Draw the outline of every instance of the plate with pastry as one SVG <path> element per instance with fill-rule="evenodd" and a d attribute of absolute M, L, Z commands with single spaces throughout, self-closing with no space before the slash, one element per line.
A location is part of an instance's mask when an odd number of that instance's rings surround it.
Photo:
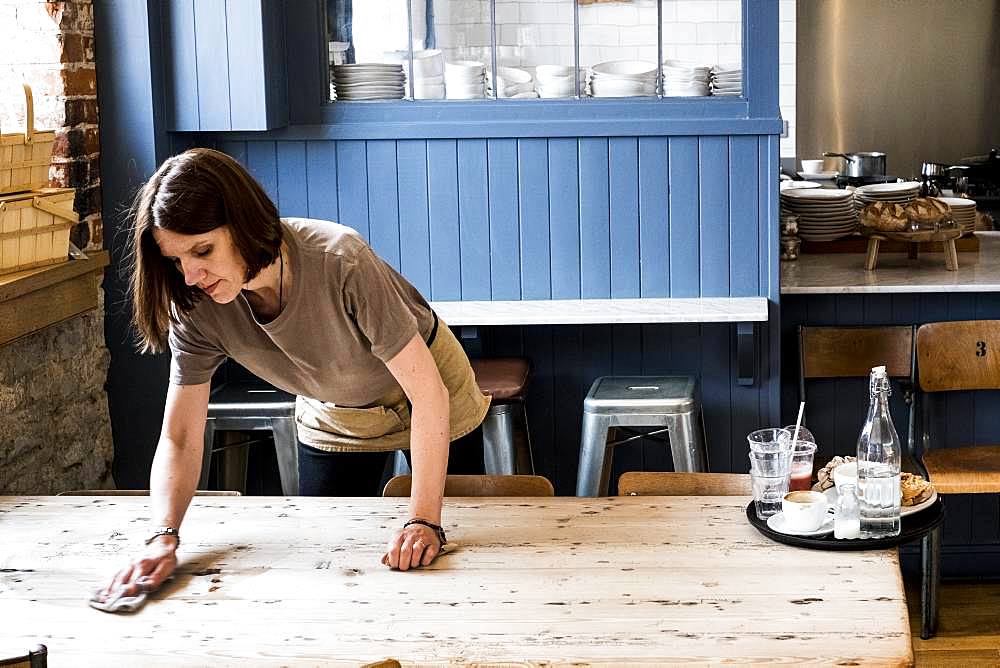
<path fill-rule="evenodd" d="M 856 484 L 856 457 L 835 457 L 817 472 L 817 483 L 813 486 L 814 490 L 823 492 L 831 504 L 835 504 L 838 497 L 837 486 L 844 484 Z M 903 517 L 917 513 L 933 505 L 938 495 L 932 484 L 919 475 L 903 472 L 900 479 L 901 495 L 901 516 Z"/>

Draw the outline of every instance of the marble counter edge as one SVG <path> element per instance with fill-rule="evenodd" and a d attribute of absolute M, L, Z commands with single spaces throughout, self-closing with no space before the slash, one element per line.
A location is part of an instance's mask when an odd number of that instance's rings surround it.
<path fill-rule="evenodd" d="M 768 300 L 764 297 L 707 297 L 701 298 L 582 299 L 554 300 L 486 301 L 433 301 L 429 304 L 447 324 L 456 326 L 594 324 L 765 322 L 768 318 Z"/>

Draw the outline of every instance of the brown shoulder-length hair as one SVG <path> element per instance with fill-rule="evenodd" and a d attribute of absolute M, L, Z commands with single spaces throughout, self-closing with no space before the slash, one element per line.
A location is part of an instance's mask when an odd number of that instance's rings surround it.
<path fill-rule="evenodd" d="M 222 226 L 228 226 L 234 244 L 247 267 L 245 280 L 249 281 L 277 258 L 282 238 L 282 228 L 276 207 L 263 189 L 237 161 L 221 152 L 205 148 L 195 148 L 167 159 L 137 193 L 131 208 L 129 281 L 138 348 L 143 352 L 160 352 L 166 348 L 169 325 L 178 315 L 190 312 L 203 294 L 198 288 L 186 285 L 174 262 L 163 257 L 152 233 L 155 228 L 192 235 L 205 233 Z"/>

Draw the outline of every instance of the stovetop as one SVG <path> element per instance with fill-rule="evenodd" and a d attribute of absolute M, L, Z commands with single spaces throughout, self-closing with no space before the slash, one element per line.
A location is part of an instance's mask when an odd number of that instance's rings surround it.
<path fill-rule="evenodd" d="M 899 181 L 898 177 L 891 175 L 857 177 L 842 175 L 838 175 L 836 178 L 837 187 L 842 189 L 849 185 L 853 187 L 881 183 L 893 183 Z"/>

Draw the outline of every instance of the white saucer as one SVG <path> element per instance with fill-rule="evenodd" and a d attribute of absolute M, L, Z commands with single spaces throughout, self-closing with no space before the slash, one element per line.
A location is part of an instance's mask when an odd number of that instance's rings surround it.
<path fill-rule="evenodd" d="M 783 512 L 779 512 L 769 517 L 767 521 L 767 526 L 774 531 L 788 535 L 815 537 L 824 535 L 832 532 L 834 528 L 834 515 L 829 513 L 821 526 L 817 529 L 813 531 L 799 531 L 788 528 L 785 524 Z"/>
<path fill-rule="evenodd" d="M 835 171 L 824 171 L 816 173 L 802 172 L 798 172 L 799 176 L 807 180 L 830 180 L 834 179 L 838 176 L 839 172 Z"/>
<path fill-rule="evenodd" d="M 938 494 L 935 488 L 927 500 L 919 504 L 912 506 L 901 506 L 900 516 L 903 517 L 919 512 L 931 506 L 937 499 Z M 823 492 L 827 497 L 831 505 L 835 505 L 838 497 L 838 493 L 836 487 L 831 487 Z"/>

